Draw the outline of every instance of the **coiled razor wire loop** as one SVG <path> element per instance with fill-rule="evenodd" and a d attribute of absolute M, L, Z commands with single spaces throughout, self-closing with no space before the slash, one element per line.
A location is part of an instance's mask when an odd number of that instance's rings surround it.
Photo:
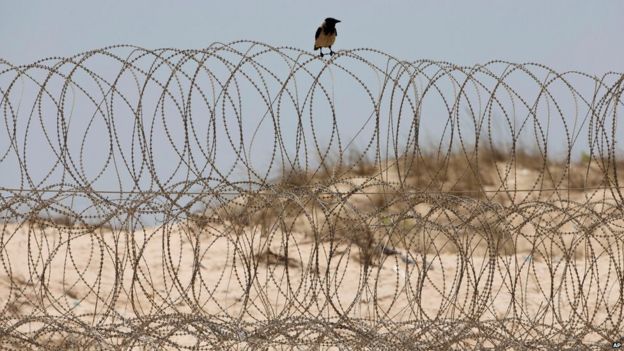
<path fill-rule="evenodd" d="M 332 349 L 462 350 L 467 349 L 600 349 L 621 338 L 624 329 L 622 172 L 621 133 L 623 74 L 610 72 L 598 78 L 581 72 L 560 73 L 537 63 L 517 64 L 499 61 L 468 67 L 430 60 L 404 61 L 374 49 L 343 50 L 326 60 L 295 48 L 243 41 L 228 44 L 216 43 L 203 50 L 148 49 L 121 45 L 19 65 L 0 60 L 1 115 L 0 142 L 0 343 L 3 349 Z"/>

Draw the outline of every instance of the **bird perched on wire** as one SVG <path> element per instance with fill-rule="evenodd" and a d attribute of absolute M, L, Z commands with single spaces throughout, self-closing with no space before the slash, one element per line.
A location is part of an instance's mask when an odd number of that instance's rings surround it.
<path fill-rule="evenodd" d="M 337 35 L 336 26 L 337 23 L 341 22 L 341 21 L 330 17 L 325 19 L 321 26 L 317 30 L 315 34 L 315 39 L 314 50 L 320 49 L 320 57 L 324 56 L 322 49 L 324 47 L 328 47 L 330 51 L 329 54 L 333 55 L 334 53 L 331 48 L 335 41 Z"/>

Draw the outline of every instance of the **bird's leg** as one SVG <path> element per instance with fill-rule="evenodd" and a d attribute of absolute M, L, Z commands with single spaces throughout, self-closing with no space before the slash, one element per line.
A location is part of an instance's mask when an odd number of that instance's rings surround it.
<path fill-rule="evenodd" d="M 329 48 L 330 50 L 330 54 L 329 52 L 330 56 L 333 56 L 334 53 L 332 49 L 331 50 L 331 45 Z"/>
<path fill-rule="evenodd" d="M 322 51 L 322 48 L 319 48 L 320 55 L 321 59 L 324 55 Z"/>

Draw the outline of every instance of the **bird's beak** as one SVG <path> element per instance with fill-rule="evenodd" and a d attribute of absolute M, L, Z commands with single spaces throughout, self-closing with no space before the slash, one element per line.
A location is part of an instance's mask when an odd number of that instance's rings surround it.
<path fill-rule="evenodd" d="M 341 21 L 340 20 L 336 20 L 336 23 L 340 23 Z"/>

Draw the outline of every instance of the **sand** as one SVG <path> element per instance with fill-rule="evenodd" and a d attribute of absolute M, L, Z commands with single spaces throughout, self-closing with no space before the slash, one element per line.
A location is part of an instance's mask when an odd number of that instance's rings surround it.
<path fill-rule="evenodd" d="M 157 227 L 132 230 L 44 226 L 26 222 L 2 224 L 0 248 L 0 306 L 5 347 L 22 336 L 50 345 L 79 345 L 83 338 L 91 348 L 93 344 L 118 346 L 157 345 L 163 349 L 220 342 L 223 348 L 272 344 L 289 334 L 293 336 L 286 344 L 324 342 L 328 348 L 341 337 L 371 335 L 425 342 L 431 345 L 446 338 L 457 348 L 500 346 L 504 339 L 563 345 L 567 342 L 607 346 L 617 335 L 622 318 L 622 280 L 624 249 L 620 233 L 623 224 L 620 216 L 609 216 L 604 203 L 618 203 L 606 194 L 576 193 L 571 197 L 522 201 L 523 208 L 484 214 L 505 216 L 499 242 L 487 238 L 487 233 L 470 230 L 481 227 L 466 224 L 471 208 L 453 211 L 423 200 L 411 208 L 412 222 L 430 225 L 407 227 L 399 225 L 395 216 L 377 223 L 370 248 L 347 235 L 329 236 L 323 228 L 323 215 L 290 217 L 281 222 L 269 217 L 258 223 L 237 224 L 234 220 L 200 225 L 184 220 Z M 357 196 L 349 199 L 364 211 L 366 199 Z M 399 243 L 390 239 L 402 233 L 411 239 Z M 358 230 L 348 223 L 339 233 Z M 332 333 L 318 331 L 324 325 L 333 327 Z M 289 323 L 297 320 L 306 322 L 296 327 Z M 433 330 L 427 333 L 416 332 L 428 326 Z M 257 331 L 264 327 L 264 340 Z M 170 344 L 162 343 L 162 332 Z M 340 331 L 339 325 L 351 325 Z"/>

